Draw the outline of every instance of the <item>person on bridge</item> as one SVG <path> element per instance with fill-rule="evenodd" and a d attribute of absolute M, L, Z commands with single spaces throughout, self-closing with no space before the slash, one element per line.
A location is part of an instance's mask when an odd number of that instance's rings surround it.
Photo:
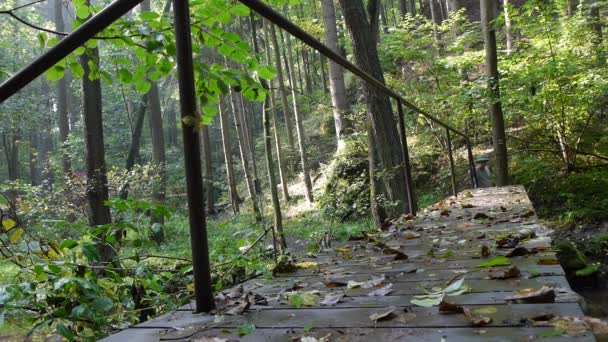
<path fill-rule="evenodd" d="M 489 161 L 488 157 L 483 156 L 478 158 L 475 162 L 475 169 L 478 187 L 481 188 L 491 187 L 495 186 L 492 172 L 490 168 L 487 164 Z"/>

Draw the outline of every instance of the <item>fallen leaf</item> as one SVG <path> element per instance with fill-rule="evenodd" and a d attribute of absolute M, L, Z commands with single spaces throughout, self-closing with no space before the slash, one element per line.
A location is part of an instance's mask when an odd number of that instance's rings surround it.
<path fill-rule="evenodd" d="M 462 206 L 461 207 L 464 209 L 474 208 L 475 206 L 469 203 L 464 203 L 460 205 Z"/>
<path fill-rule="evenodd" d="M 349 253 L 352 251 L 348 248 L 342 247 L 338 248 L 335 250 L 339 253 Z"/>
<path fill-rule="evenodd" d="M 509 302 L 515 302 L 520 304 L 535 303 L 554 303 L 556 295 L 554 289 L 548 286 L 544 286 L 539 289 L 527 289 L 519 291 L 515 291 L 515 295 L 507 297 L 504 299 Z"/>
<path fill-rule="evenodd" d="M 493 272 L 490 276 L 491 279 L 498 279 L 502 280 L 506 279 L 515 278 L 519 277 L 521 274 L 520 270 L 515 266 L 511 266 L 508 270 L 505 271 Z"/>
<path fill-rule="evenodd" d="M 481 251 L 481 256 L 484 258 L 486 258 L 490 256 L 490 249 L 487 245 L 483 245 Z"/>
<path fill-rule="evenodd" d="M 487 261 L 483 262 L 476 266 L 476 268 L 486 268 L 490 267 L 507 266 L 511 265 L 511 261 L 507 258 L 502 256 L 499 256 L 494 258 Z"/>
<path fill-rule="evenodd" d="M 484 307 L 472 310 L 473 312 L 479 315 L 491 315 L 496 314 L 498 310 L 497 309 L 496 307 L 488 306 L 486 307 Z"/>
<path fill-rule="evenodd" d="M 255 324 L 251 323 L 249 323 L 238 327 L 237 332 L 240 338 L 241 337 L 242 337 L 252 333 L 255 332 L 256 328 Z"/>
<path fill-rule="evenodd" d="M 531 252 L 531 251 L 524 247 L 520 246 L 515 248 L 514 249 L 507 253 L 506 257 L 510 257 L 509 258 L 513 257 L 526 256 L 532 253 Z"/>
<path fill-rule="evenodd" d="M 482 219 L 493 220 L 493 218 L 484 213 L 480 212 L 477 212 L 473 217 L 473 219 L 477 220 Z"/>
<path fill-rule="evenodd" d="M 420 237 L 421 235 L 417 233 L 409 231 L 403 234 L 403 238 L 407 239 L 408 240 L 416 239 Z"/>
<path fill-rule="evenodd" d="M 474 327 L 482 327 L 487 325 L 491 323 L 493 318 L 484 316 L 478 314 L 474 311 L 466 308 L 463 308 L 463 312 L 465 315 L 469 320 Z"/>
<path fill-rule="evenodd" d="M 347 288 L 350 289 L 359 288 L 366 284 L 366 282 L 362 282 L 351 280 L 349 280 L 347 284 Z"/>
<path fill-rule="evenodd" d="M 328 279 L 327 279 L 323 281 L 323 283 L 324 285 L 329 288 L 334 288 L 347 286 L 347 283 L 338 280 Z"/>
<path fill-rule="evenodd" d="M 201 336 L 203 337 L 198 337 L 192 340 L 194 342 L 226 342 L 229 340 L 223 338 L 208 336 Z"/>
<path fill-rule="evenodd" d="M 301 263 L 296 263 L 295 266 L 299 268 L 304 269 L 318 268 L 318 263 L 314 262 L 299 262 Z"/>
<path fill-rule="evenodd" d="M 394 285 L 392 284 L 388 284 L 382 288 L 375 290 L 367 294 L 367 296 L 373 297 L 378 296 L 385 296 L 393 292 L 392 286 Z"/>
<path fill-rule="evenodd" d="M 380 321 L 384 321 L 393 318 L 395 312 L 398 310 L 397 307 L 389 307 L 387 310 L 374 313 L 368 317 L 375 322 Z"/>
<path fill-rule="evenodd" d="M 536 263 L 539 265 L 560 265 L 560 263 L 558 259 L 541 259 Z"/>
<path fill-rule="evenodd" d="M 395 255 L 394 260 L 404 260 L 408 259 L 408 256 L 402 252 L 392 248 L 391 248 L 388 247 L 383 249 L 383 253 L 389 255 Z"/>
<path fill-rule="evenodd" d="M 463 313 L 463 306 L 452 303 L 446 302 L 443 299 L 439 305 L 439 312 L 442 313 Z"/>
<path fill-rule="evenodd" d="M 410 301 L 413 304 L 417 306 L 424 307 L 432 307 L 436 305 L 438 305 L 442 302 L 445 295 L 444 293 L 433 293 L 435 294 L 422 295 L 418 295 L 413 297 Z"/>
<path fill-rule="evenodd" d="M 415 319 L 417 316 L 415 313 L 411 312 L 399 312 L 401 313 L 397 314 L 395 320 L 402 323 L 407 323 Z"/>
<path fill-rule="evenodd" d="M 325 306 L 332 306 L 338 304 L 344 297 L 344 293 L 338 293 L 336 294 L 327 294 L 319 303 L 320 305 Z"/>

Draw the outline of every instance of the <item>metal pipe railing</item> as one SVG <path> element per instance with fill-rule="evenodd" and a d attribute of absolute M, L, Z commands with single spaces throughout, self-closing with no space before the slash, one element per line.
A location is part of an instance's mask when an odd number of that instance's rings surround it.
<path fill-rule="evenodd" d="M 90 39 L 102 31 L 144 0 L 116 0 L 101 11 L 89 19 L 81 26 L 58 42 L 54 47 L 50 49 L 41 56 L 0 85 L 0 104 L 16 93 L 63 59 Z"/>
<path fill-rule="evenodd" d="M 468 138 L 464 133 L 419 108 L 405 99 L 399 94 L 385 85 L 385 84 L 361 69 L 343 57 L 302 29 L 264 3 L 258 0 L 237 0 L 256 12 L 260 15 L 295 37 L 312 48 L 361 78 L 367 82 L 377 87 L 396 100 L 400 100 L 404 106 L 426 117 L 430 120 L 440 125 L 465 138 Z"/>

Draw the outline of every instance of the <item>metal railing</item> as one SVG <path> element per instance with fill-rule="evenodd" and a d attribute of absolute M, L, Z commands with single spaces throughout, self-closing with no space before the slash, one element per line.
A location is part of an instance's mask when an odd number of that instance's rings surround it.
<path fill-rule="evenodd" d="M 404 118 L 404 106 L 446 129 L 446 148 L 449 156 L 451 187 L 452 193 L 455 197 L 458 191 L 452 142 L 452 133 L 464 138 L 467 150 L 467 156 L 472 187 L 476 187 L 477 182 L 471 143 L 469 137 L 464 133 L 414 105 L 392 89 L 388 88 L 385 84 L 368 73 L 355 65 L 299 27 L 279 13 L 259 0 L 237 0 L 255 12 L 310 47 L 351 72 L 363 80 L 379 89 L 397 101 L 399 129 L 401 143 L 402 155 L 404 162 L 406 182 L 406 189 L 410 213 L 415 215 L 417 210 L 412 178 L 411 169 Z"/>
<path fill-rule="evenodd" d="M 237 0 L 260 15 L 328 58 L 350 71 L 368 83 L 378 88 L 397 101 L 399 132 L 406 179 L 406 188 L 410 212 L 416 214 L 415 196 L 413 187 L 403 108 L 404 106 L 445 128 L 447 147 L 450 164 L 450 175 L 453 195 L 457 194 L 457 187 L 451 136 L 455 134 L 465 138 L 472 185 L 477 185 L 471 142 L 467 135 L 414 105 L 386 85 L 341 56 L 259 0 Z M 215 307 L 212 293 L 205 219 L 203 207 L 201 164 L 199 146 L 199 134 L 197 130 L 183 128 L 185 164 L 191 237 L 193 256 L 193 270 L 195 282 L 196 312 L 209 312 Z M 30 64 L 0 85 L 0 104 L 12 96 L 85 43 L 135 7 L 144 0 L 116 0 L 88 20 L 80 27 L 63 38 L 60 42 Z M 192 58 L 191 35 L 189 24 L 189 0 L 174 0 L 174 22 L 176 34 L 178 76 L 182 117 L 190 115 L 196 111 Z"/>

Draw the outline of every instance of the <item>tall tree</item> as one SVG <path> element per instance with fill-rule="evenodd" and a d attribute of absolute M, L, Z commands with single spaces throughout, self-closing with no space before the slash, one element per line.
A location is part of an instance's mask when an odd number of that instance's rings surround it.
<path fill-rule="evenodd" d="M 68 92 L 68 85 L 66 77 L 64 77 L 58 81 L 56 85 L 57 91 L 57 100 L 56 104 L 57 118 L 59 129 L 59 138 L 62 167 L 64 174 L 69 175 L 71 172 L 71 165 L 70 158 L 65 148 L 65 144 L 67 143 L 69 132 Z M 65 27 L 62 8 L 63 6 L 63 1 L 59 0 L 55 0 L 54 9 L 54 18 L 56 31 L 65 32 Z"/>
<path fill-rule="evenodd" d="M 289 159 L 295 162 L 295 145 L 292 126 L 291 115 L 289 111 L 288 98 L 288 94 L 285 85 L 285 78 L 283 72 L 283 64 L 281 60 L 281 52 L 277 37 L 275 25 L 267 23 L 270 28 L 270 37 L 271 43 L 274 53 L 274 65 L 276 66 L 277 74 L 277 80 L 279 92 L 281 97 L 283 113 L 286 128 L 289 151 Z"/>
<path fill-rule="evenodd" d="M 204 166 L 203 173 L 203 181 L 205 196 L 205 203 L 208 216 L 215 213 L 215 193 L 214 188 L 212 158 L 209 127 L 210 126 L 204 125 L 201 130 L 201 153 Z"/>
<path fill-rule="evenodd" d="M 342 150 L 345 145 L 344 140 L 347 135 L 350 124 L 346 118 L 349 108 L 346 93 L 346 89 L 344 79 L 344 72 L 343 67 L 332 61 L 329 61 L 329 68 L 330 90 L 333 108 L 333 114 L 337 140 L 337 147 L 338 151 Z M 335 53 L 341 53 L 338 34 L 335 9 L 333 0 L 322 0 L 322 7 L 325 30 L 325 37 L 326 43 Z M 291 50 L 288 44 L 288 50 Z"/>
<path fill-rule="evenodd" d="M 311 177 L 310 176 L 310 168 L 308 163 L 308 159 L 306 151 L 305 133 L 303 127 L 301 113 L 298 107 L 297 98 L 295 88 L 295 76 L 293 70 L 292 58 L 293 58 L 291 50 L 287 49 L 288 52 L 283 51 L 283 55 L 286 68 L 288 74 L 289 84 L 291 91 L 293 110 L 296 123 L 296 129 L 298 140 L 300 156 L 300 159 L 302 167 L 303 180 L 305 185 L 305 197 L 309 205 L 314 201 Z M 286 37 L 282 37 L 282 41 L 286 39 L 290 43 L 290 37 Z M 281 37 L 283 34 L 281 30 Z M 285 44 L 290 45 L 292 44 Z"/>
<path fill-rule="evenodd" d="M 234 169 L 232 155 L 232 147 L 229 130 L 228 119 L 228 114 L 224 102 L 225 98 L 220 99 L 219 108 L 220 125 L 222 138 L 222 143 L 227 177 L 232 207 L 235 214 L 239 213 L 239 199 L 236 186 L 236 181 L 234 173 Z"/>
<path fill-rule="evenodd" d="M 148 95 L 148 104 L 150 112 L 149 118 L 151 133 L 153 163 L 157 171 L 158 179 L 158 183 L 154 184 L 153 189 L 152 198 L 154 202 L 161 204 L 165 203 L 166 181 L 166 170 L 165 165 L 166 157 L 164 135 L 163 123 L 159 89 L 156 82 L 151 82 L 151 86 Z M 154 231 L 152 236 L 155 241 L 160 242 L 164 239 L 163 229 L 158 229 Z M 144 0 L 140 5 L 142 12 L 147 12 L 151 10 L 150 0 Z M 157 217 L 152 214 L 152 223 L 164 224 L 164 216 Z"/>
<path fill-rule="evenodd" d="M 406 193 L 404 162 L 402 158 L 400 140 L 388 95 L 376 87 L 364 82 L 363 88 L 366 100 L 368 113 L 371 120 L 376 152 L 384 175 L 383 179 L 385 192 L 389 201 L 396 204 L 389 213 L 394 217 L 405 212 L 408 205 Z M 358 66 L 383 83 L 384 78 L 377 51 L 376 31 L 378 15 L 376 0 L 370 0 L 368 4 L 369 20 L 361 0 L 340 0 L 344 17 L 352 42 L 355 59 Z"/>
<path fill-rule="evenodd" d="M 398 0 L 399 9 L 401 17 L 404 18 L 405 18 L 408 12 L 408 5 L 407 0 Z"/>
<path fill-rule="evenodd" d="M 285 162 L 281 144 L 280 134 L 278 120 L 276 110 L 276 102 L 275 93 L 273 90 L 274 81 L 269 81 L 269 100 L 273 124 L 275 141 L 277 152 L 277 157 L 281 186 L 285 202 L 289 202 L 290 198 L 288 189 L 287 178 L 285 171 Z M 263 30 L 265 46 L 266 62 L 268 65 L 272 65 L 271 50 L 268 25 L 271 25 L 265 20 L 263 20 Z"/>
<path fill-rule="evenodd" d="M 145 115 L 147 107 L 148 97 L 147 93 L 143 98 L 136 111 L 135 124 L 133 128 L 133 132 L 131 136 L 131 143 L 126 161 L 125 169 L 130 172 L 133 168 L 139 155 L 140 143 L 145 119 Z M 119 190 L 119 198 L 126 200 L 128 197 L 128 192 L 130 185 L 127 181 L 121 187 Z"/>
<path fill-rule="evenodd" d="M 496 30 L 494 25 L 494 21 L 497 10 L 495 2 L 491 0 L 480 0 L 481 18 L 481 22 L 484 41 L 486 61 L 486 74 L 488 78 L 488 87 L 490 99 L 490 117 L 492 125 L 493 140 L 496 163 L 496 185 L 501 186 L 508 185 L 508 164 L 507 145 L 502 108 L 500 96 L 496 38 Z"/>
<path fill-rule="evenodd" d="M 91 226 L 105 225 L 111 223 L 110 207 L 104 206 L 109 197 L 105 158 L 105 151 L 103 131 L 101 82 L 99 78 L 91 79 L 92 67 L 96 68 L 99 64 L 99 52 L 97 48 L 89 48 L 80 57 L 80 63 L 84 70 L 84 74 L 82 79 L 83 109 L 83 124 L 86 155 L 87 183 L 87 198 L 89 206 L 89 221 Z M 106 244 L 98 244 L 98 249 L 102 262 L 110 262 L 115 255 L 115 251 Z M 86 0 L 86 5 L 91 6 L 90 1 Z M 105 241 L 103 236 L 101 241 Z"/>
<path fill-rule="evenodd" d="M 271 107 L 270 98 L 268 95 L 264 101 L 263 110 L 263 123 L 265 154 L 272 204 L 274 221 L 273 228 L 274 236 L 279 239 L 279 244 L 276 245 L 276 239 L 274 240 L 279 253 L 282 253 L 287 247 L 286 240 L 283 233 L 282 214 L 278 194 L 276 178 L 275 174 L 274 161 L 272 157 L 272 139 L 270 129 L 270 119 Z M 257 41 L 257 29 L 254 14 L 250 15 L 250 27 L 252 34 L 252 41 L 256 54 L 260 53 Z M 260 78 L 260 82 L 263 88 L 270 91 L 269 84 L 264 80 Z M 266 59 L 270 60 L 269 51 L 266 51 Z M 264 38 L 267 38 L 266 33 Z"/>
<path fill-rule="evenodd" d="M 506 52 L 508 57 L 511 54 L 512 50 L 513 39 L 511 29 L 511 20 L 509 11 L 509 7 L 510 5 L 509 0 L 503 0 L 505 26 L 504 30 L 506 43 Z"/>

